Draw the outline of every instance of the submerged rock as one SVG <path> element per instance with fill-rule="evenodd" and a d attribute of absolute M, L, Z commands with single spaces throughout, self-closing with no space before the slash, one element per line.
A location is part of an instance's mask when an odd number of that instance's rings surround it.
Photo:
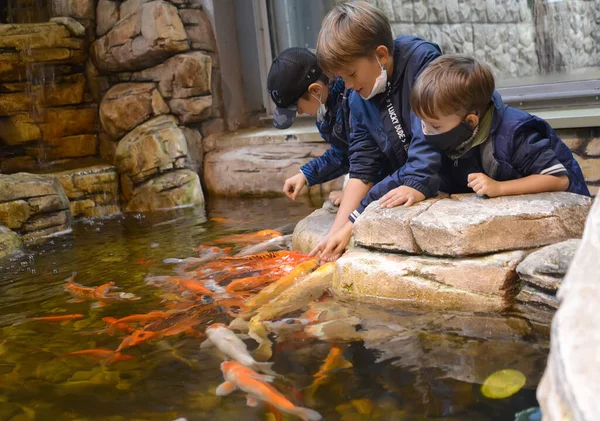
<path fill-rule="evenodd" d="M 18 235 L 6 227 L 1 225 L 0 226 L 0 258 L 1 258 L 12 253 L 21 246 L 21 241 Z"/>

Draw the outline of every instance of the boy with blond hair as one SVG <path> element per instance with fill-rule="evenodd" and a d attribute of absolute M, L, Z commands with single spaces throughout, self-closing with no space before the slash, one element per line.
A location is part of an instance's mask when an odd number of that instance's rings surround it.
<path fill-rule="evenodd" d="M 440 182 L 438 175 L 441 165 L 442 156 L 440 150 L 424 142 L 420 120 L 411 112 L 409 102 L 410 92 L 418 75 L 427 65 L 442 53 L 437 45 L 414 36 L 401 35 L 394 40 L 388 19 L 380 10 L 366 2 L 355 2 L 337 5 L 324 19 L 317 43 L 317 58 L 325 73 L 338 75 L 344 79 L 347 88 L 355 90 L 349 98 L 352 133 L 350 137 L 350 179 L 336 218 L 328 234 L 310 254 L 321 252 L 320 258 L 324 261 L 334 260 L 340 256 L 351 238 L 353 222 L 372 201 L 380 199 L 383 207 L 401 205 L 407 206 L 437 194 Z"/>
<path fill-rule="evenodd" d="M 442 177 L 444 191 L 451 193 L 470 192 L 491 197 L 558 191 L 565 191 L 590 196 L 581 170 L 570 150 L 546 121 L 523 111 L 504 105 L 500 96 L 495 90 L 494 76 L 490 67 L 467 55 L 446 55 L 435 60 L 420 75 L 411 93 L 410 103 L 415 114 L 421 119 L 426 142 L 440 149 L 444 154 Z"/>

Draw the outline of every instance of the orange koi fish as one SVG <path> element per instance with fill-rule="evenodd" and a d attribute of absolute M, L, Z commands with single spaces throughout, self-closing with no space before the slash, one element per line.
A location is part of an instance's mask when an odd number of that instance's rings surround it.
<path fill-rule="evenodd" d="M 247 406 L 254 407 L 258 405 L 259 401 L 267 403 L 281 412 L 297 416 L 305 421 L 317 421 L 322 419 L 321 415 L 315 411 L 307 408 L 297 407 L 284 396 L 268 383 L 274 380 L 273 376 L 266 375 L 262 375 L 251 369 L 235 361 L 226 361 L 221 364 L 221 369 L 224 376 L 225 382 L 218 386 L 216 392 L 217 396 L 225 396 L 231 393 L 237 389 L 247 393 Z"/>
<path fill-rule="evenodd" d="M 77 274 L 78 273 L 74 272 L 71 277 L 68 278 L 66 283 L 65 288 L 68 291 L 74 296 L 78 298 L 89 299 L 98 299 L 107 298 L 107 295 L 110 290 L 115 284 L 114 282 L 110 282 L 102 285 L 98 287 L 86 287 L 82 285 L 75 283 L 74 280 Z"/>
<path fill-rule="evenodd" d="M 255 233 L 247 234 L 240 234 L 223 237 L 212 242 L 213 245 L 233 244 L 240 245 L 246 245 L 257 244 L 276 237 L 283 236 L 280 232 L 272 230 L 262 230 Z"/>
<path fill-rule="evenodd" d="M 274 281 L 278 278 L 278 274 L 273 272 L 268 274 L 249 277 L 241 278 L 235 280 L 228 284 L 225 289 L 228 293 L 233 293 L 252 290 Z"/>
<path fill-rule="evenodd" d="M 126 323 L 119 323 L 117 318 L 111 317 L 104 317 L 102 320 L 105 322 L 108 327 L 107 332 L 112 335 L 116 329 L 117 330 L 124 331 L 124 332 L 129 333 L 133 332 L 135 330 L 130 324 Z"/>
<path fill-rule="evenodd" d="M 51 316 L 46 316 L 30 318 L 29 320 L 38 321 L 44 321 L 52 323 L 57 323 L 82 319 L 85 316 L 81 314 L 71 314 L 67 315 Z"/>
<path fill-rule="evenodd" d="M 108 365 L 115 362 L 131 360 L 135 357 L 125 354 L 116 351 L 104 349 L 88 349 L 86 350 L 76 351 L 63 355 L 63 357 L 72 356 L 76 356 L 81 355 L 88 356 L 97 360 L 105 362 Z"/>
<path fill-rule="evenodd" d="M 143 314 L 135 314 L 118 319 L 114 319 L 110 324 L 121 323 L 129 325 L 131 323 L 135 323 L 153 321 L 161 318 L 168 317 L 169 313 L 162 311 L 153 311 Z M 107 317 L 106 319 L 113 319 Z"/>

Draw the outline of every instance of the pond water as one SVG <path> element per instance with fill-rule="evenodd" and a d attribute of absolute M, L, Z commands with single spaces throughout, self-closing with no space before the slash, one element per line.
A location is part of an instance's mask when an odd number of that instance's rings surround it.
<path fill-rule="evenodd" d="M 217 397 L 214 390 L 224 379 L 219 367 L 222 358 L 211 349 L 200 349 L 201 335 L 176 335 L 149 341 L 125 350 L 132 359 L 106 364 L 84 355 L 64 356 L 71 352 L 96 348 L 116 350 L 126 334 L 108 329 L 103 319 L 164 309 L 171 298 L 162 289 L 145 282 L 147 276 L 174 274 L 172 265 L 162 263 L 165 258 L 197 256 L 196 246 L 226 235 L 272 229 L 290 233 L 294 223 L 312 211 L 311 205 L 276 199 L 255 200 L 219 200 L 209 203 L 207 212 L 189 209 L 143 216 L 134 215 L 74 223 L 72 233 L 25 249 L 21 254 L 0 259 L 0 420 L 166 420 L 253 420 L 298 419 L 293 416 L 275 413 L 268 407 L 248 408 L 244 392 L 237 391 L 225 397 Z M 401 310 L 390 311 L 336 302 L 331 298 L 314 304 L 328 309 L 330 315 L 351 321 L 321 338 L 289 335 L 274 336 L 273 369 L 281 376 L 272 384 L 295 404 L 315 409 L 327 420 L 513 420 L 516 412 L 536 405 L 535 388 L 543 372 L 548 350 L 548 339 L 545 331 L 514 315 L 456 314 Z M 92 301 L 75 302 L 65 288 L 65 279 L 77 271 L 76 282 L 86 286 L 97 286 L 113 281 L 123 292 L 138 295 L 140 300 L 115 302 L 99 307 Z M 493 372 L 508 368 L 519 370 L 528 378 L 525 387 L 507 399 L 487 399 L 480 391 L 482 381 Z M 210 322 L 230 322 L 233 317 L 222 311 L 205 315 L 195 328 L 201 333 Z M 84 315 L 81 319 L 52 324 L 31 318 L 72 314 Z M 360 338 L 344 333 L 350 325 L 350 331 L 363 334 Z M 330 370 L 323 373 L 322 366 L 327 359 Z M 247 340 L 250 350 L 257 343 Z"/>

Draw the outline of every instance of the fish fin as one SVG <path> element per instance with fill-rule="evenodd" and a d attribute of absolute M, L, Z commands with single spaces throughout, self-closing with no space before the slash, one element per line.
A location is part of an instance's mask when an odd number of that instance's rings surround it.
<path fill-rule="evenodd" d="M 307 408 L 299 407 L 295 408 L 289 412 L 299 417 L 300 418 L 304 421 L 318 421 L 322 419 L 322 416 L 317 412 L 311 409 Z"/>
<path fill-rule="evenodd" d="M 90 308 L 94 309 L 104 307 L 108 304 L 106 302 L 98 301 L 96 301 L 90 305 Z"/>
<path fill-rule="evenodd" d="M 85 300 L 77 298 L 74 298 L 67 301 L 69 303 L 81 303 L 85 301 Z"/>
<path fill-rule="evenodd" d="M 247 334 L 239 333 L 240 334 L 236 334 L 238 338 L 242 340 L 247 340 L 252 338 Z"/>
<path fill-rule="evenodd" d="M 262 381 L 267 383 L 271 383 L 275 380 L 275 376 L 272 375 L 260 374 L 257 373 L 256 375 L 252 374 L 252 375 L 249 374 L 248 376 L 256 380 Z"/>
<path fill-rule="evenodd" d="M 200 349 L 207 349 L 214 348 L 215 346 L 213 342 L 209 339 L 207 339 L 200 344 Z"/>
<path fill-rule="evenodd" d="M 272 356 L 272 343 L 269 341 L 265 341 L 267 342 L 260 343 L 259 347 L 257 348 L 253 351 L 253 355 L 256 359 L 261 361 L 265 361 L 269 360 Z"/>
<path fill-rule="evenodd" d="M 258 407 L 259 405 L 259 401 L 254 397 L 250 395 L 247 395 L 247 399 L 246 402 L 247 406 L 252 407 Z"/>
<path fill-rule="evenodd" d="M 272 369 L 272 367 L 273 363 L 271 362 L 256 362 L 253 366 L 257 371 L 274 376 L 278 374 Z"/>
<path fill-rule="evenodd" d="M 234 383 L 227 381 L 224 382 L 216 388 L 216 395 L 219 396 L 226 396 L 230 394 L 235 391 L 237 387 Z"/>

